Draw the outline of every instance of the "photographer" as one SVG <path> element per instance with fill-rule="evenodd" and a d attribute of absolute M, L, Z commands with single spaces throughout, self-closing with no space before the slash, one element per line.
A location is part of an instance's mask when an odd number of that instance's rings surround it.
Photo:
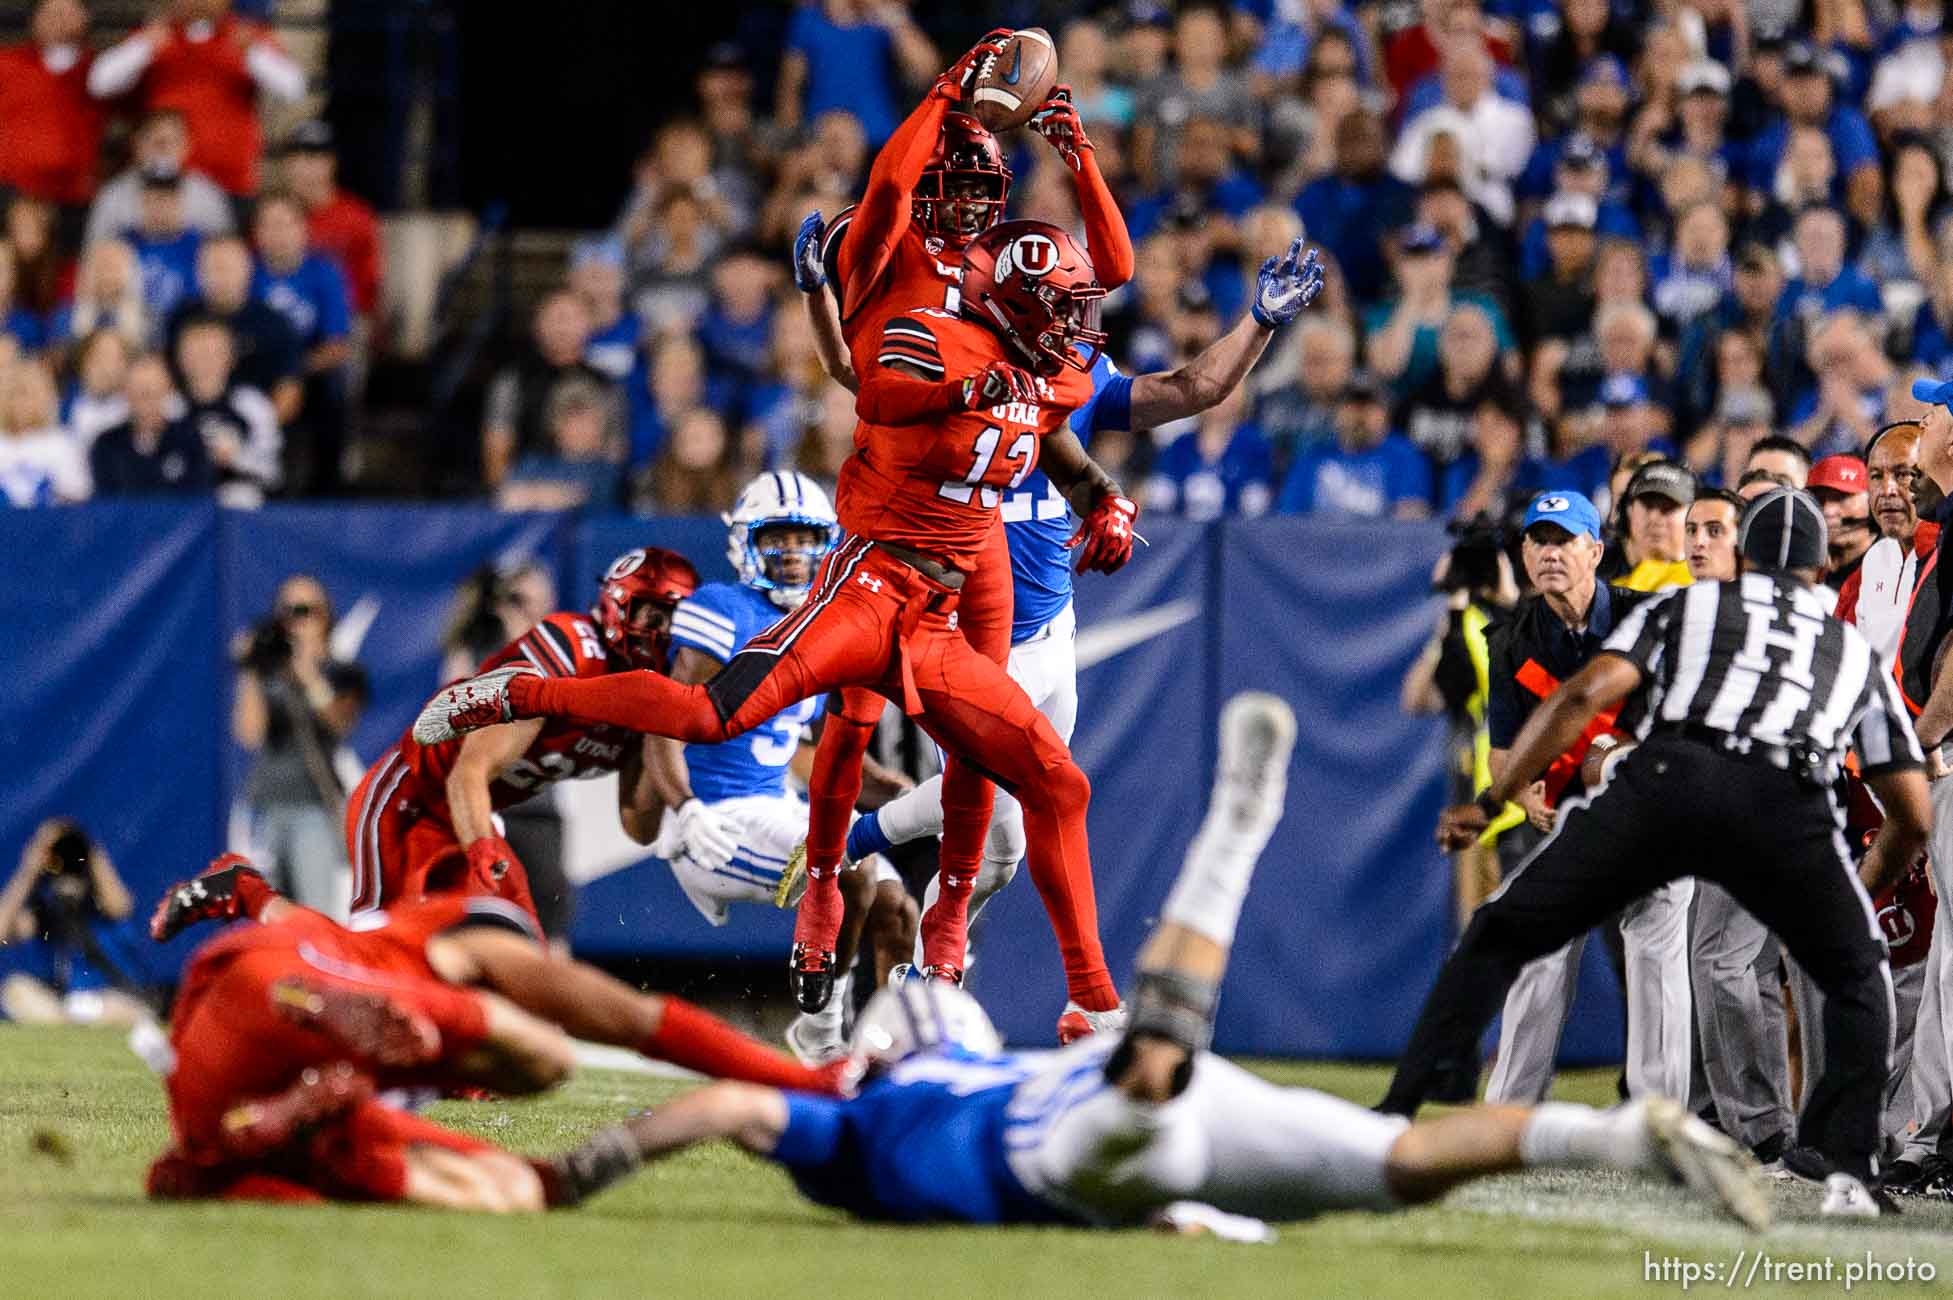
<path fill-rule="evenodd" d="M 282 890 L 300 904 L 342 919 L 346 914 L 351 887 L 342 826 L 345 790 L 334 769 L 333 751 L 355 725 L 367 699 L 366 677 L 359 665 L 332 660 L 329 645 L 333 616 L 327 595 L 317 579 L 297 573 L 281 583 L 271 615 L 237 640 L 232 653 L 239 668 L 231 726 L 235 743 L 257 755 L 245 787 L 257 860 L 275 874 Z"/>
<path fill-rule="evenodd" d="M 482 662 L 523 635 L 556 608 L 556 584 L 548 569 L 538 561 L 528 560 L 501 567 L 483 566 L 459 586 L 443 640 L 442 680 L 446 682 L 473 675 Z M 546 935 L 553 940 L 566 940 L 574 910 L 574 892 L 564 871 L 564 829 L 554 784 L 524 802 L 500 811 L 504 835 L 527 870 L 531 893 Z"/>
<path fill-rule="evenodd" d="M 108 856 L 75 822 L 55 817 L 42 823 L 30 839 L 15 874 L 0 894 L 0 946 L 20 941 L 41 941 L 31 972 L 17 971 L 0 982 L 0 1008 L 8 1019 L 24 1024 L 88 1023 L 131 1025 L 150 1016 L 142 991 L 105 949 L 102 929 L 130 916 L 133 901 Z"/>

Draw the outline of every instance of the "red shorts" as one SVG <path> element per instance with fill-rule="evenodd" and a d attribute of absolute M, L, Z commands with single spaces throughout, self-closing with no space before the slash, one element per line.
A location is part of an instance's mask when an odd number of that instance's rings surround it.
<path fill-rule="evenodd" d="M 170 1034 L 176 1061 L 166 1083 L 176 1146 L 195 1163 L 216 1164 L 229 1158 L 222 1125 L 225 1114 L 242 1103 L 273 1096 L 290 1087 L 304 1069 L 349 1060 L 383 1086 L 459 1086 L 469 1083 L 451 1064 L 478 1046 L 487 1026 L 478 996 L 430 978 L 365 966 L 321 950 L 328 940 L 308 941 L 306 926 L 281 924 L 241 934 L 245 942 L 219 946 L 194 960 L 186 975 Z M 354 1058 L 339 1042 L 282 1016 L 270 1002 L 271 986 L 289 977 L 378 995 L 427 1017 L 442 1032 L 442 1058 L 410 1071 L 388 1070 Z"/>
<path fill-rule="evenodd" d="M 198 1162 L 173 1146 L 151 1166 L 145 1183 L 150 1196 L 163 1199 L 215 1198 L 290 1201 L 330 1199 L 397 1201 L 406 1193 L 408 1152 L 415 1146 L 435 1146 L 464 1155 L 501 1151 L 495 1145 L 445 1128 L 403 1110 L 370 1099 L 313 1130 L 293 1148 L 256 1161 Z"/>
<path fill-rule="evenodd" d="M 432 879 L 437 887 L 450 865 L 456 873 L 456 886 L 465 873 L 464 852 L 445 817 L 427 810 L 427 802 L 420 798 L 418 778 L 394 748 L 374 763 L 346 802 L 346 836 L 353 878 L 352 911 L 358 912 L 425 895 Z"/>

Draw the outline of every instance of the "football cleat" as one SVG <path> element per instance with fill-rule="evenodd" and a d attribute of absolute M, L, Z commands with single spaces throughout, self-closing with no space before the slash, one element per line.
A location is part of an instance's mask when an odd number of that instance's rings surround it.
<path fill-rule="evenodd" d="M 1840 1171 L 1828 1175 L 1824 1181 L 1824 1197 L 1819 1213 L 1826 1217 L 1855 1218 L 1876 1218 L 1884 1214 L 1899 1214 L 1898 1208 L 1890 1199 L 1851 1174 Z"/>
<path fill-rule="evenodd" d="M 848 1055 L 848 1043 L 839 1023 L 825 1017 L 802 1014 L 790 1023 L 784 1035 L 785 1042 L 798 1061 L 809 1068 L 820 1067 Z"/>
<path fill-rule="evenodd" d="M 372 1080 L 344 1061 L 305 1070 L 290 1088 L 272 1097 L 239 1104 L 226 1111 L 221 1120 L 223 1145 L 237 1158 L 252 1159 L 287 1145 L 292 1139 L 312 1127 L 363 1103 L 375 1094 Z"/>
<path fill-rule="evenodd" d="M 262 875 L 242 854 L 226 853 L 218 857 L 198 876 L 173 886 L 163 897 L 152 916 L 149 928 L 152 939 L 165 943 L 190 926 L 209 920 L 230 920 L 243 915 L 243 901 L 239 888 L 241 877 L 253 878 L 268 892 L 270 887 Z"/>
<path fill-rule="evenodd" d="M 1646 1104 L 1644 1114 L 1648 1133 L 1660 1163 L 1675 1179 L 1700 1196 L 1712 1202 L 1756 1232 L 1769 1228 L 1773 1213 L 1755 1159 L 1740 1143 L 1709 1128 L 1671 1098 L 1654 1098 Z"/>
<path fill-rule="evenodd" d="M 836 976 L 836 952 L 831 948 L 820 948 L 796 942 L 790 956 L 790 983 L 796 1005 L 805 1013 L 812 1014 L 823 1010 L 832 998 Z"/>
<path fill-rule="evenodd" d="M 928 982 L 945 983 L 955 987 L 962 987 L 965 977 L 965 970 L 953 965 L 944 963 L 933 965 L 927 965 L 921 968 L 919 977 Z"/>
<path fill-rule="evenodd" d="M 509 681 L 520 675 L 542 676 L 532 665 L 518 664 L 498 668 L 442 689 L 425 705 L 414 723 L 413 734 L 418 744 L 429 745 L 444 743 L 466 732 L 511 721 L 516 717 L 509 695 Z"/>
<path fill-rule="evenodd" d="M 1127 1013 L 1124 1005 L 1103 1011 L 1090 1011 L 1073 1002 L 1068 1002 L 1057 1023 L 1057 1034 L 1060 1045 L 1066 1045 L 1095 1034 L 1123 1032 L 1127 1024 Z"/>
<path fill-rule="evenodd" d="M 433 1022 L 417 1012 L 401 1008 L 383 996 L 344 989 L 299 978 L 287 978 L 272 984 L 269 995 L 273 1008 L 285 1018 L 332 1039 L 357 1059 L 388 1067 L 409 1067 L 425 1064 L 440 1055 L 442 1037 Z"/>
<path fill-rule="evenodd" d="M 1245 691 L 1230 698 L 1224 707 L 1221 723 L 1220 752 L 1215 784 L 1204 831 L 1221 829 L 1264 845 L 1282 815 L 1288 768 L 1298 725 L 1289 704 L 1267 692 Z"/>

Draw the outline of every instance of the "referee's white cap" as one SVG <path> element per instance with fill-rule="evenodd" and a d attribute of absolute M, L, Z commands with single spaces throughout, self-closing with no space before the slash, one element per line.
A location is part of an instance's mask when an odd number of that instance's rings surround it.
<path fill-rule="evenodd" d="M 1828 531 L 1822 510 L 1815 498 L 1805 491 L 1781 487 L 1757 497 L 1746 510 L 1739 531 L 1738 548 L 1750 566 L 1760 570 L 1823 569 L 1828 559 Z"/>

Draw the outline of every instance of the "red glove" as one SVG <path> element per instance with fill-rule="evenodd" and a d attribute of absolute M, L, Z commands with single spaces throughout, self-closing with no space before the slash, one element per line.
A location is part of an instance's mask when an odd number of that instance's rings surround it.
<path fill-rule="evenodd" d="M 980 371 L 962 381 L 964 409 L 977 409 L 1011 401 L 1032 402 L 1038 400 L 1035 379 L 1029 372 L 1004 362 L 993 362 Z"/>
<path fill-rule="evenodd" d="M 1078 117 L 1069 85 L 1060 84 L 1029 122 L 1030 128 L 1045 138 L 1058 152 L 1072 170 L 1081 170 L 1080 151 L 1094 148 Z"/>
<path fill-rule="evenodd" d="M 521 871 L 521 864 L 511 845 L 499 835 L 489 834 L 476 839 L 466 846 L 465 853 L 469 869 L 467 888 L 469 892 L 500 893 L 501 883 L 512 870 Z"/>
<path fill-rule="evenodd" d="M 1004 42 L 1013 35 L 1012 29 L 998 28 L 991 31 L 953 64 L 938 79 L 933 88 L 934 93 L 959 102 L 964 100 L 971 85 L 986 62 L 1001 57 Z"/>
<path fill-rule="evenodd" d="M 1109 493 L 1099 498 L 1066 545 L 1067 550 L 1083 546 L 1077 567 L 1077 572 L 1096 571 L 1110 574 L 1121 568 L 1131 556 L 1135 538 L 1133 527 L 1138 511 L 1137 504 L 1125 496 Z"/>

